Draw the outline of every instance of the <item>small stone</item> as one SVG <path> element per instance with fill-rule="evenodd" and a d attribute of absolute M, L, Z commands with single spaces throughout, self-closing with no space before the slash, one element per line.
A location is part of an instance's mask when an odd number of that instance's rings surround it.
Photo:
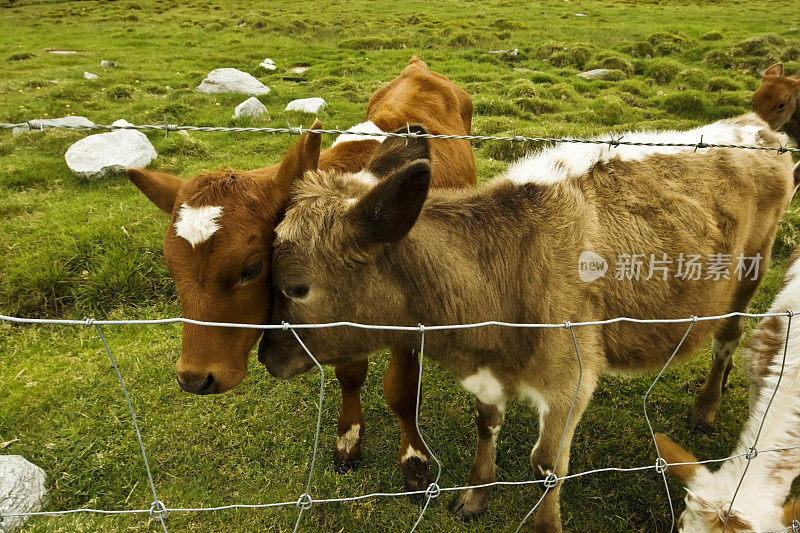
<path fill-rule="evenodd" d="M 100 77 L 97 75 L 86 71 L 83 73 L 83 77 L 88 80 L 98 79 Z"/>
<path fill-rule="evenodd" d="M 594 80 L 598 79 L 600 80 L 604 79 L 609 75 L 610 71 L 609 69 L 594 69 L 592 70 L 586 71 L 578 74 L 577 76 L 581 77 L 588 80 Z"/>
<path fill-rule="evenodd" d="M 273 60 L 269 58 L 265 58 L 259 65 L 261 67 L 268 70 L 274 70 L 277 68 L 274 61 Z"/>
<path fill-rule="evenodd" d="M 309 67 L 303 66 L 297 66 L 289 69 L 288 72 L 294 74 L 301 74 L 305 72 L 309 69 Z"/>
<path fill-rule="evenodd" d="M 42 469 L 28 461 L 20 455 L 2 455 L 0 459 L 0 509 L 4 515 L 37 512 L 41 510 L 44 500 L 46 491 L 45 487 L 46 475 Z M 2 525 L 8 533 L 16 531 L 25 524 L 27 517 L 11 517 L 5 516 Z"/>
<path fill-rule="evenodd" d="M 576 13 L 575 16 L 580 17 L 585 17 L 588 15 L 581 13 Z"/>
<path fill-rule="evenodd" d="M 661 96 L 665 94 L 664 91 L 660 90 L 658 92 L 657 90 L 657 95 L 660 96 Z"/>
<path fill-rule="evenodd" d="M 92 180 L 101 178 L 113 173 L 120 172 L 127 168 L 138 168 L 145 167 L 157 157 L 157 153 L 145 134 L 139 131 L 123 129 L 89 136 L 73 144 L 66 152 L 65 159 L 68 166 L 76 175 Z M 117 126 L 132 125 L 124 120 L 119 120 L 111 124 Z"/>
<path fill-rule="evenodd" d="M 196 90 L 202 93 L 242 93 L 252 96 L 256 96 L 269 93 L 271 90 L 251 75 L 234 68 L 221 68 L 211 71 L 205 79 L 199 85 Z"/>
<path fill-rule="evenodd" d="M 61 82 L 58 80 L 50 80 L 50 83 L 54 84 L 58 84 Z"/>
<path fill-rule="evenodd" d="M 520 67 L 515 67 L 511 70 L 518 72 L 531 72 L 531 69 Z"/>
<path fill-rule="evenodd" d="M 233 118 L 244 117 L 258 117 L 265 113 L 267 110 L 266 106 L 255 97 L 250 97 L 250 98 L 236 106 Z"/>
<path fill-rule="evenodd" d="M 77 51 L 59 50 L 52 50 L 48 52 L 56 55 L 70 55 L 79 53 Z"/>
<path fill-rule="evenodd" d="M 17 135 L 24 132 L 31 131 L 39 131 L 45 129 L 51 129 L 57 126 L 95 126 L 93 122 L 82 116 L 69 116 L 53 119 L 35 119 L 30 121 L 31 128 L 29 128 L 27 124 L 13 128 L 12 135 Z"/>
<path fill-rule="evenodd" d="M 284 111 L 298 111 L 315 114 L 327 107 L 327 104 L 324 99 L 317 97 L 312 98 L 297 99 L 288 103 Z"/>
<path fill-rule="evenodd" d="M 116 67 L 116 63 L 112 61 L 102 60 L 100 64 L 102 68 L 111 68 Z"/>

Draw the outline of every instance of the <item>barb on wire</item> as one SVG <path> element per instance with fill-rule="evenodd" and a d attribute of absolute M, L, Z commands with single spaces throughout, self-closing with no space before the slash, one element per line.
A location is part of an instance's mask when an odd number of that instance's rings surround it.
<path fill-rule="evenodd" d="M 116 374 L 124 395 L 134 427 L 141 454 L 143 458 L 146 471 L 153 498 L 153 503 L 149 511 L 151 517 L 159 520 L 164 532 L 167 533 L 167 527 L 164 520 L 166 516 L 165 507 L 163 503 L 157 497 L 155 485 L 136 416 L 127 389 L 125 385 L 120 371 L 99 325 L 95 324 L 92 319 L 86 319 L 86 324 L 88 328 L 94 325 Z"/>
<path fill-rule="evenodd" d="M 562 326 L 570 331 L 577 359 L 579 372 L 577 385 L 565 423 L 565 426 L 560 440 L 553 469 L 557 470 L 573 411 L 579 395 L 582 379 L 582 361 L 573 326 L 568 320 Z M 548 474 L 543 482 L 545 488 L 540 498 L 519 524 L 516 531 L 518 533 L 529 518 L 536 510 L 551 489 L 555 487 L 559 480 L 555 471 Z"/>
<path fill-rule="evenodd" d="M 299 135 L 306 133 L 318 134 L 355 135 L 370 137 L 381 137 L 416 138 L 448 140 L 491 141 L 503 142 L 600 144 L 615 148 L 621 146 L 672 147 L 695 148 L 723 148 L 775 151 L 779 156 L 787 152 L 800 153 L 800 148 L 787 146 L 779 142 L 779 146 L 770 146 L 706 143 L 702 140 L 698 143 L 679 143 L 624 141 L 612 133 L 610 140 L 571 138 L 520 136 L 515 134 L 511 136 L 459 135 L 436 134 L 411 132 L 409 126 L 406 132 L 384 132 L 354 131 L 335 129 L 312 129 L 290 126 L 287 120 L 287 128 L 259 127 L 224 127 L 179 125 L 175 124 L 151 125 L 48 125 L 47 129 L 88 130 L 107 130 L 130 129 L 144 131 L 159 131 L 163 130 L 176 131 L 278 134 Z M 28 126 L 28 129 L 33 129 L 27 122 L 17 123 L 4 123 L 0 124 L 0 130 Z"/>
<path fill-rule="evenodd" d="M 741 476 L 738 482 L 726 514 L 722 530 L 725 533 L 732 509 L 736 498 L 749 468 L 751 461 L 756 458 L 758 454 L 757 445 L 770 408 L 774 400 L 783 377 L 790 335 L 790 331 L 792 319 L 794 312 L 790 310 L 784 315 L 788 317 L 786 335 L 782 357 L 781 368 L 776 384 L 769 401 L 765 409 L 764 414 L 758 429 L 752 446 L 748 451 L 746 455 L 746 463 Z"/>
<path fill-rule="evenodd" d="M 670 531 L 673 531 L 675 526 L 675 513 L 666 476 L 666 462 L 661 456 L 660 452 L 653 428 L 647 410 L 647 402 L 650 394 L 680 349 L 695 324 L 699 318 L 693 315 L 688 327 L 680 341 L 646 392 L 643 398 L 643 408 L 645 419 L 657 452 L 656 471 L 662 476 L 667 495 L 667 499 L 669 504 L 671 519 L 671 524 Z"/>
<path fill-rule="evenodd" d="M 324 369 L 302 341 L 294 329 L 289 329 L 304 351 L 309 356 L 320 372 L 320 387 L 318 411 L 313 452 L 308 478 L 305 491 L 298 499 L 297 506 L 300 510 L 294 527 L 294 533 L 298 530 L 301 519 L 304 511 L 310 509 L 314 502 L 310 494 L 310 487 L 313 476 L 317 454 L 322 415 L 324 396 L 324 386 L 325 376 Z"/>

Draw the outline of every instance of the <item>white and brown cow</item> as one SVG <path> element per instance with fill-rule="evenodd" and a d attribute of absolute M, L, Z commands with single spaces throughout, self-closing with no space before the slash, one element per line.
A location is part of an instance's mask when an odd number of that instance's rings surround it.
<path fill-rule="evenodd" d="M 713 473 L 704 465 L 697 463 L 697 458 L 664 435 L 656 434 L 659 453 L 671 465 L 666 469 L 680 478 L 686 486 L 685 509 L 678 522 L 678 530 L 684 532 L 721 532 L 727 520 L 726 532 L 734 533 L 776 531 L 791 527 L 794 520 L 800 517 L 792 511 L 793 500 L 787 503 L 793 481 L 800 473 L 800 325 L 794 316 L 790 328 L 788 317 L 773 316 L 763 319 L 748 341 L 746 349 L 742 352 L 741 360 L 750 384 L 749 417 L 729 460 Z M 782 287 L 768 313 L 781 313 L 800 310 L 800 250 L 794 254 L 785 274 Z M 750 450 L 755 446 L 755 456 Z M 764 450 L 786 450 L 769 452 Z"/>
<path fill-rule="evenodd" d="M 753 150 L 712 149 L 696 152 L 686 148 L 570 144 L 544 150 L 518 162 L 504 174 L 478 190 L 429 190 L 430 165 L 413 143 L 395 145 L 394 159 L 406 162 L 387 176 L 350 175 L 334 171 L 308 172 L 292 191 L 284 220 L 277 226 L 273 260 L 273 320 L 298 324 L 342 321 L 401 326 L 467 324 L 493 320 L 517 323 L 565 323 L 618 317 L 667 318 L 745 311 L 765 271 L 777 225 L 794 189 L 790 155 Z M 495 480 L 495 445 L 507 401 L 523 398 L 538 404 L 541 434 L 530 456 L 535 476 L 566 475 L 573 433 L 601 374 L 610 371 L 650 370 L 663 365 L 684 335 L 686 324 L 615 324 L 574 328 L 582 360 L 582 380 L 571 417 L 570 410 L 580 374 L 569 329 L 486 327 L 429 332 L 424 340 L 427 352 L 477 397 L 478 445 L 469 480 L 471 486 Z M 678 356 L 687 356 L 713 334 L 713 366 L 692 416 L 697 424 L 711 424 L 741 331 L 740 319 L 732 318 L 719 324 L 705 321 L 695 323 Z M 301 339 L 321 362 L 346 362 L 355 353 L 370 353 L 382 346 L 418 347 L 419 332 L 341 328 L 296 329 Z M 697 142 L 778 146 L 776 134 L 753 114 L 684 132 L 628 133 L 625 140 L 647 142 Z M 272 374 L 285 379 L 311 368 L 310 359 L 286 331 L 265 331 L 258 356 Z M 697 276 L 686 271 L 689 254 L 705 260 L 751 258 L 744 276 L 711 268 Z M 560 531 L 559 484 L 544 496 L 535 521 L 537 531 Z M 465 520 L 487 509 L 489 487 L 464 490 L 450 509 Z M 582 277 L 581 262 L 584 254 L 611 264 L 605 276 Z M 636 257 L 658 258 L 658 270 L 613 271 Z M 555 465 L 563 433 L 565 446 Z"/>
<path fill-rule="evenodd" d="M 307 133 L 293 146 L 279 164 L 250 171 L 224 171 L 204 173 L 187 180 L 165 173 L 143 170 L 128 170 L 129 179 L 158 207 L 173 217 L 163 243 L 165 260 L 179 292 L 183 317 L 204 321 L 257 324 L 267 322 L 272 301 L 270 273 L 273 234 L 292 185 L 306 170 L 317 168 L 337 172 L 356 172 L 366 167 L 385 139 L 347 134 L 338 136 L 332 147 L 320 153 L 321 135 Z M 350 131 L 389 132 L 415 122 L 438 134 L 470 134 L 472 107 L 470 96 L 442 75 L 428 69 L 425 63 L 414 56 L 400 75 L 371 96 L 366 115 L 367 120 Z M 236 386 L 245 377 L 248 354 L 261 332 L 257 329 L 225 328 L 185 324 L 183 331 L 182 353 L 177 363 L 178 382 L 184 390 L 198 394 L 222 393 Z M 414 423 L 417 360 L 410 350 L 395 349 L 384 382 L 385 397 L 401 423 L 401 459 L 410 448 L 421 450 L 423 461 L 402 462 L 408 488 L 424 487 L 427 481 L 426 455 Z M 335 460 L 340 466 L 349 467 L 360 461 L 364 423 L 359 392 L 367 374 L 367 360 L 363 359 L 336 366 L 336 374 L 342 387 L 343 403 L 339 421 Z M 431 143 L 432 186 L 455 188 L 473 185 L 477 182 L 471 145 L 466 141 L 437 141 Z M 389 172 L 395 162 L 383 160 L 383 168 L 371 167 L 367 173 Z"/>

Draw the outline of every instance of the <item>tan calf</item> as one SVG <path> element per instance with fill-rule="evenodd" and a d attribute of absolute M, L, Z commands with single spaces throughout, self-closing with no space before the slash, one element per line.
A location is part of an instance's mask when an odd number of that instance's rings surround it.
<path fill-rule="evenodd" d="M 788 77 L 784 76 L 784 69 L 782 63 L 777 63 L 768 68 L 764 74 L 762 84 L 754 94 L 753 99 L 754 111 L 769 124 L 772 129 L 785 132 L 789 135 L 796 146 L 800 146 L 800 72 Z"/>
<path fill-rule="evenodd" d="M 128 170 L 129 179 L 158 207 L 173 217 L 163 243 L 165 260 L 178 290 L 184 317 L 204 321 L 258 324 L 267 322 L 272 301 L 270 271 L 274 230 L 293 182 L 310 168 L 349 173 L 364 168 L 385 138 L 341 135 L 332 147 L 320 153 L 321 135 L 306 134 L 292 147 L 279 164 L 250 171 L 233 170 L 205 173 L 186 180 L 169 174 L 144 170 Z M 370 101 L 365 122 L 351 129 L 357 131 L 388 132 L 410 123 L 420 123 L 433 133 L 466 135 L 470 133 L 472 105 L 469 95 L 414 56 L 400 75 L 374 94 Z M 182 353 L 176 365 L 180 387 L 189 392 L 200 394 L 222 393 L 234 387 L 245 377 L 248 354 L 260 334 L 259 330 L 211 327 L 186 324 L 183 330 Z M 343 403 L 339 421 L 335 460 L 343 467 L 353 466 L 360 458 L 364 421 L 360 401 L 360 388 L 366 377 L 366 358 L 337 366 L 336 373 L 342 387 Z M 387 399 L 400 421 L 402 430 L 400 454 L 403 458 L 409 447 L 422 448 L 413 420 L 416 391 L 416 358 L 410 350 L 396 349 L 383 382 Z M 451 187 L 474 185 L 476 180 L 472 149 L 467 141 L 438 141 L 431 143 L 432 185 Z M 408 485 L 416 487 L 427 481 L 427 465 L 403 465 Z M 422 459 L 427 460 L 427 451 L 422 450 Z"/>
<path fill-rule="evenodd" d="M 768 152 L 720 149 L 695 152 L 690 149 L 565 144 L 531 155 L 479 190 L 429 191 L 430 166 L 410 140 L 408 147 L 398 143 L 393 159 L 407 162 L 385 177 L 354 179 L 346 173 L 323 171 L 307 173 L 294 189 L 283 221 L 277 226 L 273 270 L 276 299 L 271 319 L 293 323 L 355 322 L 402 326 L 463 324 L 494 320 L 521 323 L 555 323 L 587 321 L 617 317 L 668 318 L 744 311 L 764 273 L 777 225 L 793 191 L 790 156 Z M 664 364 L 684 334 L 687 325 L 617 324 L 574 328 L 583 364 L 582 382 L 571 418 L 569 414 L 579 375 L 572 337 L 569 330 L 491 327 L 427 332 L 426 353 L 445 367 L 477 398 L 478 447 L 468 482 L 473 485 L 495 481 L 495 444 L 507 401 L 525 397 L 539 405 L 540 436 L 530 456 L 535 476 L 566 475 L 573 432 L 602 372 L 652 370 Z M 320 362 L 340 363 L 383 346 L 418 347 L 419 333 L 339 328 L 296 330 Z M 741 328 L 738 318 L 719 323 L 697 322 L 678 355 L 684 358 L 714 335 L 714 363 L 693 415 L 698 424 L 711 424 Z M 679 142 L 702 137 L 708 142 L 777 145 L 774 133 L 754 114 L 688 131 L 657 134 L 628 133 L 625 140 L 646 142 Z M 262 338 L 258 357 L 274 375 L 287 379 L 311 367 L 309 359 L 285 331 L 269 331 Z M 691 254 L 712 263 L 718 254 L 731 258 L 755 258 L 743 276 L 713 268 L 697 277 L 687 271 Z M 544 497 L 534 523 L 538 531 L 560 531 L 559 485 Z M 462 492 L 450 510 L 464 520 L 486 510 L 489 488 Z M 633 276 L 615 267 L 633 256 L 673 260 L 653 275 Z M 581 266 L 586 252 L 608 263 L 607 276 L 587 277 Z M 555 465 L 561 439 L 565 431 L 564 449 Z"/>

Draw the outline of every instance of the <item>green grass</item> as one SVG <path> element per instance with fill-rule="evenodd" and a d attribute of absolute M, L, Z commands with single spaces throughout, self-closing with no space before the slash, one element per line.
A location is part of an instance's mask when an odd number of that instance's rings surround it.
<path fill-rule="evenodd" d="M 800 68 L 800 31 L 786 27 L 787 2 L 615 2 L 588 0 L 425 2 L 190 2 L 147 1 L 49 2 L 0 0 L 0 122 L 79 114 L 101 124 L 124 118 L 134 123 L 178 122 L 182 124 L 280 126 L 311 123 L 310 117 L 281 111 L 290 99 L 322 95 L 330 105 L 320 116 L 325 126 L 344 128 L 361 121 L 369 94 L 396 75 L 414 53 L 467 90 L 475 100 L 474 134 L 584 137 L 641 128 L 685 128 L 748 111 L 760 70 L 781 59 L 791 72 Z M 178 315 L 176 295 L 162 260 L 160 243 L 168 220 L 121 176 L 91 183 L 72 176 L 62 155 L 84 132 L 50 131 L 44 134 L 0 132 L 0 312 L 39 317 L 151 318 Z M 105 329 L 133 398 L 161 498 L 172 508 L 295 500 L 304 491 L 314 433 L 318 377 L 313 373 L 289 383 L 278 383 L 253 361 L 250 376 L 233 393 L 204 399 L 179 392 L 172 373 L 180 342 L 180 328 L 131 326 Z M 122 395 L 94 330 L 78 327 L 15 327 L 0 325 L 0 442 L 12 441 L 1 453 L 22 454 L 48 471 L 48 511 L 80 507 L 147 508 L 152 500 Z M 652 464 L 656 458 L 641 411 L 641 399 L 653 376 L 604 378 L 578 430 L 573 446 L 571 471 Z M 318 498 L 402 490 L 396 459 L 397 427 L 381 395 L 380 376 L 388 357 L 377 355 L 363 396 L 368 426 L 361 469 L 339 476 L 331 466 L 338 388 L 333 379 L 327 381 L 319 462 L 310 492 Z M 573 531 L 665 531 L 670 522 L 663 484 L 652 472 L 627 474 L 597 474 L 566 483 L 562 500 L 565 526 Z M 700 358 L 670 370 L 653 393 L 650 410 L 655 427 L 689 446 L 701 459 L 726 455 L 732 449 L 746 413 L 746 382 L 737 366 L 713 432 L 697 436 L 687 431 L 686 418 L 710 359 L 706 350 Z M 425 374 L 421 424 L 443 467 L 441 486 L 464 483 L 474 448 L 472 401 L 444 371 L 430 366 Z M 253 168 L 276 161 L 290 141 L 284 136 L 217 134 L 168 135 L 149 134 L 160 156 L 153 167 L 185 175 L 220 167 Z M 420 509 L 400 498 L 325 505 L 303 514 L 304 530 L 408 530 Z M 539 496 L 536 488 L 497 488 L 489 513 L 469 526 L 447 517 L 448 493 L 432 504 L 421 526 L 421 531 L 513 529 Z M 274 90 L 260 98 L 270 112 L 260 119 L 231 119 L 232 109 L 246 97 L 239 95 L 200 95 L 193 89 L 211 69 L 229 66 L 252 72 Z M 297 510 L 283 508 L 169 515 L 168 522 L 173 530 L 285 530 L 293 526 Z M 537 415 L 528 405 L 513 405 L 499 440 L 498 479 L 530 479 L 529 451 L 536 438 Z M 30 521 L 31 531 L 158 530 L 146 517 L 77 515 Z M 782 221 L 769 277 L 751 308 L 764 311 L 777 290 L 786 258 L 800 242 L 800 206 L 795 202 Z M 481 181 L 487 180 L 530 147 L 486 142 L 474 146 Z M 613 81 L 586 81 L 575 76 L 582 68 L 613 68 Z M 289 67 L 307 64 L 307 83 L 293 84 L 280 79 Z M 279 69 L 268 73 L 255 66 L 266 56 L 275 60 Z M 519 48 L 518 56 L 493 55 L 488 50 Z M 669 483 L 678 510 L 683 496 L 677 483 Z M 47 49 L 77 50 L 79 55 L 56 56 Z M 101 69 L 102 59 L 116 61 L 118 68 Z M 99 74 L 98 80 L 83 80 L 83 70 Z"/>

